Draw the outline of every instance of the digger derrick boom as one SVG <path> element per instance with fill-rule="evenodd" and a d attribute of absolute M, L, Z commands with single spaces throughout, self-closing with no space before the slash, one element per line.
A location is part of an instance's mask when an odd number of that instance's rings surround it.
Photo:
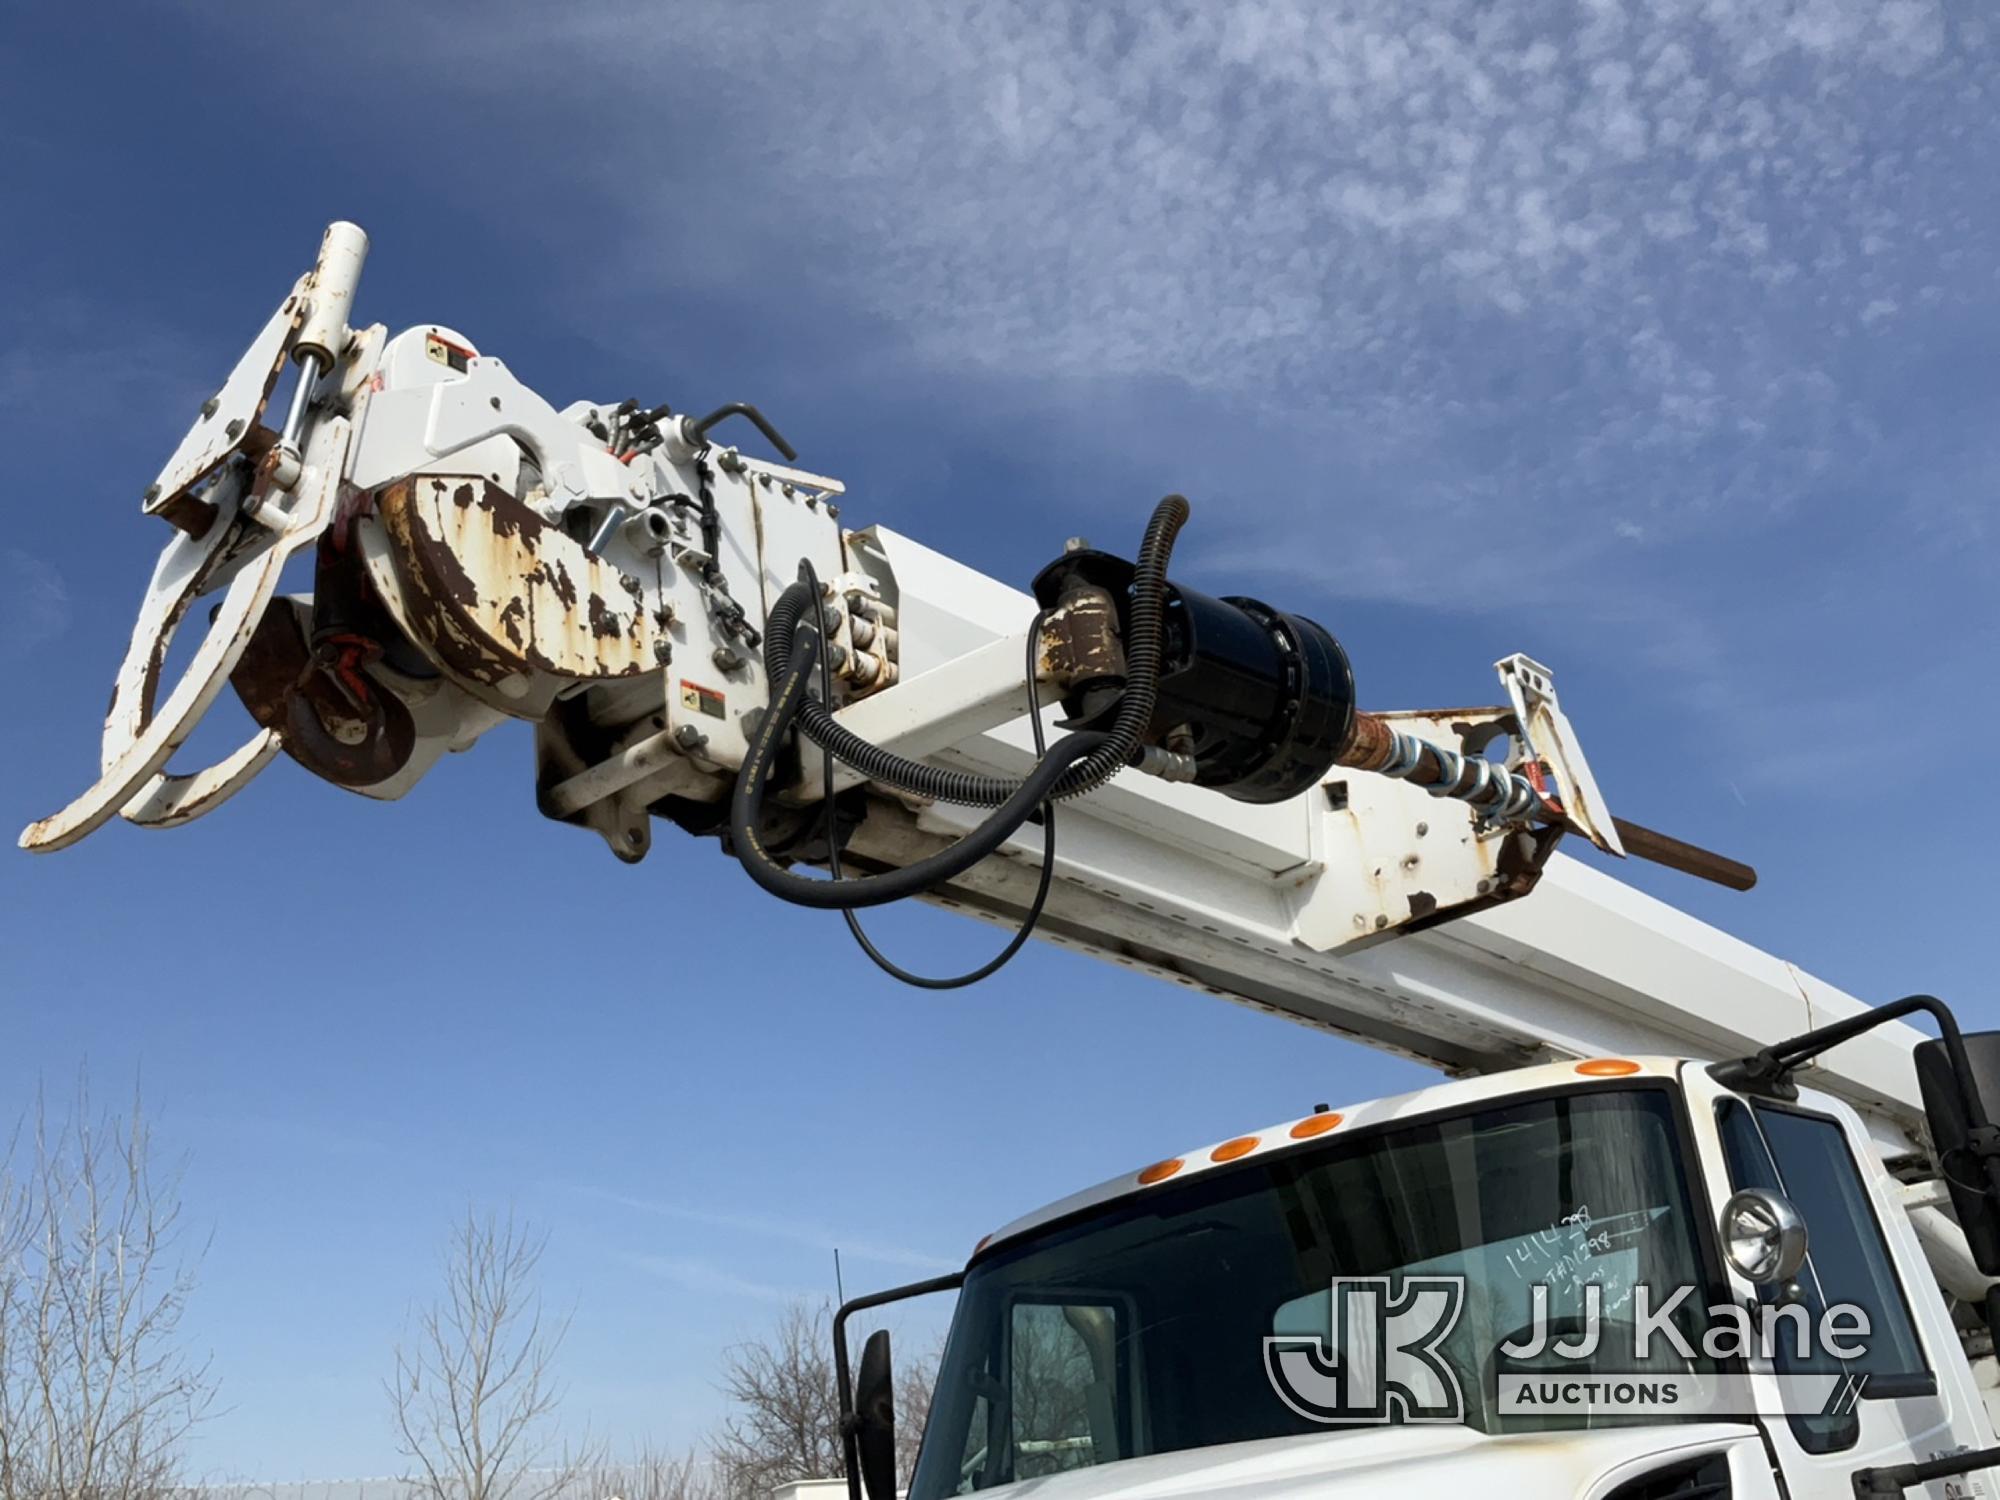
<path fill-rule="evenodd" d="M 699 419 L 630 401 L 553 406 L 454 329 L 348 327 L 366 237 L 335 224 L 317 264 L 281 303 L 148 491 L 145 508 L 175 528 L 146 598 L 104 729 L 103 776 L 75 803 L 22 835 L 29 849 L 64 848 L 112 818 L 167 825 L 212 811 L 281 751 L 344 790 L 390 800 L 505 718 L 534 724 L 540 810 L 598 833 L 622 861 L 644 857 L 660 816 L 783 861 L 823 864 L 840 847 L 857 882 L 930 862 L 972 832 L 1035 765 L 1024 662 L 1043 716 L 1131 742 L 1119 763 L 1066 791 L 1040 935 L 1460 1072 L 1606 1049 L 1729 1055 L 1857 1003 L 1554 853 L 1568 831 L 1622 853 L 1634 828 L 1611 816 L 1544 667 L 1518 655 L 1499 663 L 1503 702 L 1476 708 L 1364 713 L 1340 645 L 1317 625 L 1249 599 L 1207 597 L 1165 576 L 1173 533 L 1158 510 L 1136 563 L 1073 545 L 1044 570 L 1032 598 L 885 528 L 846 529 L 843 485 L 806 469 L 758 409 L 732 402 Z M 913 893 L 1008 923 L 1035 907 L 1043 841 L 1029 821 Z M 183 775 L 166 765 L 227 678 L 247 705 L 257 731 L 220 765 Z M 1852 1063 L 1835 1087 L 1878 1110 L 1891 1137 L 1913 1123 L 1891 1061 Z M 192 668 L 164 695 L 157 680 L 173 628 L 205 596 L 222 602 Z M 794 647 L 823 664 L 803 692 L 796 740 L 764 731 Z M 753 835 L 731 825 L 747 762 L 766 741 L 769 794 Z M 1676 845 L 1662 857 L 1740 886 L 1750 871 Z M 312 547 L 312 595 L 276 598 L 283 561 Z M 718 427 L 753 424 L 785 461 L 760 459 L 718 441 Z M 817 742 L 843 733 L 869 755 L 835 764 L 830 792 Z M 265 420 L 287 361 L 299 370 L 283 422 Z"/>

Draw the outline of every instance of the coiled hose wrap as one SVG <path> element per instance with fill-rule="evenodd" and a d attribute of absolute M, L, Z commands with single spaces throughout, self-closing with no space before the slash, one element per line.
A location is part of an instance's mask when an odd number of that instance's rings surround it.
<path fill-rule="evenodd" d="M 755 734 L 732 796 L 730 822 L 736 855 L 753 880 L 768 892 L 795 904 L 826 909 L 870 907 L 922 893 L 952 878 L 997 849 L 1051 796 L 1055 785 L 1069 769 L 1103 747 L 1105 734 L 1075 733 L 1056 743 L 1012 795 L 970 833 L 944 850 L 910 865 L 878 875 L 835 881 L 793 874 L 763 847 L 759 832 L 762 806 L 778 744 L 803 699 L 821 647 L 817 630 L 808 630 L 797 645 L 788 672 Z"/>
<path fill-rule="evenodd" d="M 929 767 L 877 747 L 838 724 L 827 705 L 814 701 L 806 691 L 824 648 L 817 590 L 802 582 L 784 589 L 768 615 L 764 648 L 772 701 L 755 732 L 731 798 L 730 825 L 735 854 L 751 878 L 770 894 L 807 907 L 850 909 L 879 905 L 931 890 L 991 854 L 1048 800 L 1080 795 L 1105 782 L 1134 758 L 1155 710 L 1162 643 L 1166 571 L 1176 536 L 1190 513 L 1185 498 L 1169 494 L 1154 509 L 1138 554 L 1126 638 L 1127 680 L 1109 732 L 1073 732 L 1055 743 L 1026 777 L 1008 779 Z M 833 881 L 793 873 L 764 847 L 760 833 L 762 807 L 779 746 L 793 726 L 868 778 L 937 800 L 996 809 L 972 831 L 948 848 L 910 865 L 878 875 Z"/>
<path fill-rule="evenodd" d="M 1069 768 L 1050 794 L 1059 800 L 1092 791 L 1133 760 L 1155 710 L 1161 653 L 1167 568 L 1176 538 L 1189 516 L 1188 501 L 1177 493 L 1161 499 L 1151 515 L 1137 557 L 1125 644 L 1128 677 L 1121 702 L 1102 744 L 1087 758 Z M 866 741 L 839 723 L 826 704 L 807 698 L 797 707 L 796 724 L 802 733 L 867 778 L 940 801 L 971 806 L 1000 806 L 1018 791 L 1023 780 L 940 768 L 907 759 Z M 802 583 L 785 588 L 769 612 L 764 647 L 766 671 L 773 688 L 786 678 L 800 620 L 820 603 Z"/>

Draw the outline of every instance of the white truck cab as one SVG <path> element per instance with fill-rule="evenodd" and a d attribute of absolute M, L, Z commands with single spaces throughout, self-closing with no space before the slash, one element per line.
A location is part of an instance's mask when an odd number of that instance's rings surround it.
<path fill-rule="evenodd" d="M 984 1492 L 1072 1497 L 1436 1495 L 1462 1484 L 1487 1495 L 1645 1500 L 1780 1496 L 1848 1500 L 1887 1469 L 1992 1447 L 1994 1425 L 1967 1350 L 1978 1312 L 1943 1294 L 1896 1180 L 1856 1111 L 1823 1092 L 1768 1098 L 1725 1086 L 1705 1063 L 1637 1056 L 1548 1064 L 1311 1114 L 1154 1163 L 1027 1215 L 984 1241 L 966 1268 L 909 1500 Z M 1739 1217 L 1761 1195 L 1804 1222 L 1803 1254 L 1788 1265 L 1757 1262 L 1758 1241 L 1794 1228 Z M 1930 1496 L 2000 1496 L 2000 1475 L 1983 1468 L 1930 1481 Z M 1839 1308 L 1868 1332 L 1817 1346 L 1826 1313 Z M 1379 1307 L 1387 1339 L 1353 1342 L 1356 1321 Z M 1438 1292 L 1436 1318 L 1412 1289 Z M 1643 1358 L 1636 1334 L 1655 1327 Z"/>

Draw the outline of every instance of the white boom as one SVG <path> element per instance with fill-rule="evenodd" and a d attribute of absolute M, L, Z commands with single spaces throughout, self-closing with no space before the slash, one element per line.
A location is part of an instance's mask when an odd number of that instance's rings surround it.
<path fill-rule="evenodd" d="M 1725 1059 L 1862 1011 L 1864 1002 L 1751 945 L 1558 852 L 1547 862 L 1532 895 L 1403 936 L 1409 895 L 1433 880 L 1427 869 L 1449 836 L 1438 800 L 1396 780 L 1335 775 L 1347 784 L 1343 808 L 1319 794 L 1271 807 L 1243 806 L 1204 791 L 1144 778 L 1120 779 L 1062 813 L 1056 880 L 1038 932 L 1049 939 L 1463 1074 L 1564 1057 L 1642 1053 Z M 1020 624 L 1032 614 L 1032 600 L 900 536 L 877 530 L 867 544 L 891 563 L 899 590 L 907 674 L 901 687 L 853 707 L 843 717 L 872 730 L 900 712 L 915 727 L 942 721 L 907 703 L 991 641 L 1002 643 L 995 660 L 1018 664 Z M 1920 1033 L 1902 1024 L 1883 1027 L 1828 1056 L 1812 1080 L 1860 1109 L 1887 1152 L 1911 1151 L 1923 1116 L 1909 1059 Z M 981 770 L 1017 773 L 1032 757 L 1014 668 L 1011 697 L 992 700 L 987 724 L 960 713 L 935 752 L 940 760 Z M 1030 901 L 1039 841 L 1028 834 L 936 895 L 1011 923 Z M 887 863 L 904 863 L 972 824 L 967 810 L 935 805 L 900 818 L 870 817 L 855 845 Z"/>
<path fill-rule="evenodd" d="M 219 806 L 282 749 L 330 781 L 371 797 L 400 797 L 437 759 L 510 716 L 537 724 L 542 810 L 596 830 L 627 860 L 647 852 L 652 811 L 715 825 L 776 688 L 760 645 L 802 561 L 820 576 L 838 722 L 872 745 L 934 767 L 1019 778 L 1035 763 L 1022 682 L 1033 628 L 1040 695 L 1066 699 L 1125 667 L 1104 591 L 1066 597 L 1037 628 L 1035 599 L 886 529 L 843 530 L 839 482 L 717 445 L 709 429 L 744 414 L 791 454 L 755 408 L 728 406 L 700 423 L 628 402 L 552 406 L 449 328 L 348 328 L 368 240 L 339 223 L 147 492 L 146 511 L 174 524 L 106 718 L 102 778 L 74 804 L 22 835 L 27 848 L 63 848 L 118 814 L 141 824 L 181 823 Z M 1232 737 L 1194 723 L 1149 735 L 1139 767 L 1064 803 L 1041 936 L 1462 1073 L 1608 1050 L 1728 1057 L 1858 1010 L 1853 997 L 1550 851 L 1568 829 L 1618 854 L 1638 831 L 1610 816 L 1543 667 L 1517 656 L 1500 663 L 1503 705 L 1410 714 L 1356 715 L 1338 644 L 1293 616 L 1176 591 L 1186 669 L 1181 711 L 1232 723 L 1253 716 L 1238 696 L 1203 707 L 1204 676 L 1244 675 L 1276 637 L 1274 717 Z M 983 823 L 988 814 L 875 778 L 846 845 L 870 869 L 907 867 Z M 1921 1115 L 1908 1078 L 1914 1031 L 1894 1027 L 1840 1052 L 1823 1082 L 1866 1112 L 1885 1150 L 1910 1150 Z M 918 892 L 1011 922 L 1032 906 L 1043 840 L 1030 824 L 998 843 L 997 853 Z M 259 733 L 217 767 L 177 776 L 166 763 L 227 678 L 250 708 Z M 174 627 L 200 596 L 224 598 L 192 670 L 157 704 L 159 667 Z M 307 545 L 319 555 L 316 596 L 272 604 L 279 568 Z M 819 758 L 807 753 L 781 797 L 795 822 L 823 801 Z M 1345 738 L 1303 725 L 1298 700 L 1321 688 L 1352 721 Z M 281 428 L 262 421 L 288 357 L 301 371 Z M 1291 775 L 1280 798 L 1239 768 L 1246 748 Z M 1249 645 L 1213 641 L 1250 620 Z M 837 788 L 867 779 L 843 764 Z M 1481 752 L 1507 746 L 1505 770 Z"/>

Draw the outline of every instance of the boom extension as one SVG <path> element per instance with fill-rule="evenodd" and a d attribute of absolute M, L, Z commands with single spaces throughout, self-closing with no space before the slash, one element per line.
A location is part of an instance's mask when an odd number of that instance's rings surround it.
<path fill-rule="evenodd" d="M 173 526 L 115 686 L 97 783 L 20 839 L 32 851 L 66 848 L 118 815 L 146 827 L 189 822 L 231 797 L 280 751 L 338 787 L 389 800 L 505 718 L 535 724 L 541 810 L 598 832 L 624 861 L 645 856 L 655 815 L 725 839 L 763 885 L 791 899 L 849 908 L 894 894 L 981 901 L 965 883 L 1042 857 L 1057 893 L 1034 900 L 1093 946 L 1113 946 L 1109 932 L 1077 929 L 1079 895 L 1131 895 L 1124 873 L 1195 871 L 1237 909 L 1201 926 L 1325 955 L 1524 896 L 1566 832 L 1743 888 L 1752 871 L 1611 817 L 1544 666 L 1517 654 L 1498 663 L 1505 703 L 1477 710 L 1360 712 L 1346 652 L 1322 626 L 1248 598 L 1206 596 L 1168 577 L 1185 501 L 1164 501 L 1134 560 L 1073 546 L 1037 577 L 1032 600 L 884 530 L 841 526 L 842 484 L 806 470 L 763 412 L 732 402 L 697 420 L 630 400 L 554 407 L 454 330 L 348 325 L 368 240 L 355 225 L 330 226 L 314 269 L 294 285 L 147 491 L 144 509 Z M 227 679 L 257 730 L 218 765 L 187 775 L 167 766 Z M 162 698 L 158 679 L 173 631 L 199 599 L 222 596 L 187 675 Z M 717 428 L 740 417 L 784 456 L 774 463 L 719 443 Z M 316 561 L 310 596 L 277 597 L 284 562 L 310 546 Z M 1066 735 L 1033 752 L 1035 714 L 1059 699 Z M 833 887 L 785 868 L 839 860 L 848 879 Z M 286 364 L 297 370 L 282 422 L 266 422 Z M 1062 850 L 1028 826 L 1062 804 Z M 1162 957 L 1191 972 L 1201 956 L 1169 944 Z"/>

